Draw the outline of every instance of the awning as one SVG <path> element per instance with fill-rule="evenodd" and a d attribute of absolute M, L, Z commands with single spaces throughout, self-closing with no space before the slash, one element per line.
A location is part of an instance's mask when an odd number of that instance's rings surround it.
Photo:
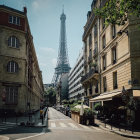
<path fill-rule="evenodd" d="M 122 93 L 122 91 L 118 91 L 116 92 L 106 93 L 102 94 L 97 97 L 90 99 L 90 102 L 94 102 L 103 101 L 112 100 L 113 97 L 118 95 Z"/>
<path fill-rule="evenodd" d="M 140 90 L 133 90 L 133 97 L 140 97 Z"/>

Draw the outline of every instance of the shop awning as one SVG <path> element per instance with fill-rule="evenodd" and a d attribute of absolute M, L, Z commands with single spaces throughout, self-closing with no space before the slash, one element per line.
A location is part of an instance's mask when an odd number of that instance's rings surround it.
<path fill-rule="evenodd" d="M 133 97 L 140 97 L 140 90 L 133 90 Z"/>
<path fill-rule="evenodd" d="M 103 101 L 112 100 L 113 97 L 118 95 L 122 93 L 122 91 L 118 91 L 116 92 L 106 93 L 102 94 L 97 97 L 90 99 L 90 102 L 94 102 Z"/>

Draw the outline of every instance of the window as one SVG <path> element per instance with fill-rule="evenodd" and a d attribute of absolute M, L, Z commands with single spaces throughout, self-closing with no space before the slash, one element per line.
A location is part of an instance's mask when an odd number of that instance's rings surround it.
<path fill-rule="evenodd" d="M 97 82 L 95 89 L 95 93 L 98 93 L 98 84 Z"/>
<path fill-rule="evenodd" d="M 14 72 L 15 73 L 16 71 L 17 73 L 19 68 L 17 63 L 13 61 L 9 61 L 11 62 L 8 62 L 7 67 L 7 72 Z"/>
<path fill-rule="evenodd" d="M 14 36 L 10 36 L 8 39 L 8 46 L 15 48 L 19 48 L 19 42 L 18 38 L 17 38 Z"/>
<path fill-rule="evenodd" d="M 98 45 L 97 40 L 94 45 L 94 49 L 93 52 L 95 56 L 98 52 Z"/>
<path fill-rule="evenodd" d="M 103 50 L 106 46 L 106 41 L 105 34 L 102 39 L 102 44 Z"/>
<path fill-rule="evenodd" d="M 98 36 L 97 35 L 97 24 L 95 24 L 94 29 L 94 37 Z"/>
<path fill-rule="evenodd" d="M 89 38 L 89 46 L 93 45 L 92 44 L 92 35 L 90 33 Z"/>
<path fill-rule="evenodd" d="M 17 104 L 18 98 L 17 100 L 18 92 L 18 87 L 7 86 L 6 89 L 6 104 Z"/>
<path fill-rule="evenodd" d="M 90 84 L 89 90 L 89 94 L 92 95 L 92 84 Z"/>
<path fill-rule="evenodd" d="M 117 72 L 113 72 L 113 89 L 117 89 L 118 88 L 117 79 Z"/>
<path fill-rule="evenodd" d="M 107 86 L 106 77 L 103 77 L 103 91 L 106 92 L 107 90 Z"/>
<path fill-rule="evenodd" d="M 106 68 L 106 56 L 105 54 L 102 58 L 103 60 L 103 70 L 107 69 Z"/>
<path fill-rule="evenodd" d="M 116 26 L 114 25 L 112 25 L 112 38 L 114 39 L 116 36 Z"/>
<path fill-rule="evenodd" d="M 16 24 L 16 25 L 20 25 L 20 18 L 15 16 L 11 16 L 10 14 L 9 19 L 9 23 Z"/>
<path fill-rule="evenodd" d="M 117 59 L 116 56 L 116 47 L 113 47 L 112 50 L 112 64 L 115 64 L 117 60 L 115 59 Z"/>
<path fill-rule="evenodd" d="M 105 18 L 103 18 L 102 21 L 102 29 L 106 28 L 105 27 Z"/>

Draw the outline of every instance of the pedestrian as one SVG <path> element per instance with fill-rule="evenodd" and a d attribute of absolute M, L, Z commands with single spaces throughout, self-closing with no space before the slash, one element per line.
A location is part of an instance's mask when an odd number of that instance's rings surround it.
<path fill-rule="evenodd" d="M 43 116 L 43 110 L 41 108 L 40 113 L 40 118 L 44 117 Z"/>

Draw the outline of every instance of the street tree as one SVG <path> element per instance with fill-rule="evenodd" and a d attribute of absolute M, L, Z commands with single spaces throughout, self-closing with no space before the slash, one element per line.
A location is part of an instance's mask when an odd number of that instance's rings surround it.
<path fill-rule="evenodd" d="M 105 24 L 109 24 L 110 22 L 111 24 L 124 25 L 128 20 L 130 15 L 131 16 L 140 17 L 140 0 L 106 0 L 107 2 L 100 8 L 94 8 L 95 15 L 96 15 L 105 19 Z M 102 0 L 102 2 L 105 2 L 105 0 Z"/>
<path fill-rule="evenodd" d="M 49 102 L 47 103 L 50 107 L 51 106 L 55 104 L 56 104 L 56 90 L 52 87 L 48 88 L 45 92 L 45 94 L 46 100 Z"/>

